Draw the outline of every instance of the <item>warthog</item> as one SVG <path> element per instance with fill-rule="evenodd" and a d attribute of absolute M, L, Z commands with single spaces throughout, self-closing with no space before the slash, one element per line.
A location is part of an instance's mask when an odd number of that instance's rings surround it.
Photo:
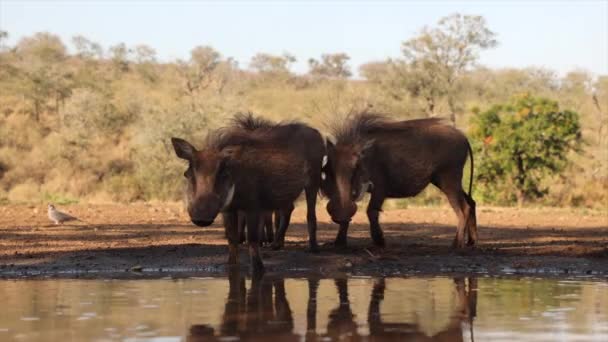
<path fill-rule="evenodd" d="M 284 208 L 283 212 L 279 211 L 274 211 L 274 232 L 273 229 L 273 212 L 266 212 L 263 214 L 264 226 L 264 242 L 271 244 L 273 249 L 279 249 L 283 247 L 285 234 L 288 227 L 291 216 L 294 206 Z M 290 138 L 291 147 L 307 156 L 314 156 L 310 161 L 311 165 L 316 162 L 316 154 L 321 151 L 314 151 L 319 145 L 319 133 L 312 128 L 307 130 L 303 129 L 298 135 Z M 266 119 L 257 117 L 250 113 L 240 113 L 235 115 L 232 121 L 233 125 L 242 129 L 253 132 L 285 129 Z M 245 237 L 246 231 L 246 220 L 244 212 L 239 213 L 239 223 L 240 241 L 243 242 L 247 239 Z M 310 146 L 300 143 L 303 141 L 310 141 L 317 142 Z M 284 143 L 284 136 L 277 135 L 278 143 Z M 285 227 L 281 230 L 281 221 Z M 275 231 L 276 231 L 278 239 L 275 238 Z M 314 168 L 318 168 L 318 165 L 313 165 Z M 311 249 L 316 250 L 316 246 Z M 313 151 L 309 151 L 312 147 Z"/>
<path fill-rule="evenodd" d="M 474 245 L 477 238 L 475 203 L 471 196 L 473 173 L 473 163 L 472 152 L 467 138 L 456 128 L 442 124 L 438 118 L 403 121 L 394 121 L 376 114 L 363 113 L 353 116 L 334 130 L 335 143 L 327 142 L 328 163 L 324 166 L 321 190 L 329 199 L 327 209 L 333 221 L 341 225 L 335 241 L 336 246 L 345 246 L 347 242 L 347 232 L 349 223 L 357 208 L 356 201 L 360 200 L 366 192 L 372 193 L 366 212 L 370 223 L 370 233 L 375 245 L 384 247 L 385 241 L 378 219 L 385 198 L 402 198 L 418 195 L 430 182 L 438 187 L 447 197 L 458 218 L 457 232 L 453 245 L 460 248 L 465 246 L 465 232 L 468 236 L 468 245 Z M 461 183 L 467 155 L 471 157 L 469 192 L 465 194 Z"/>
<path fill-rule="evenodd" d="M 193 224 L 204 227 L 212 224 L 218 214 L 222 212 L 227 238 L 229 242 L 229 264 L 238 263 L 238 246 L 239 240 L 238 211 L 244 212 L 247 225 L 247 240 L 249 244 L 253 273 L 263 271 L 263 265 L 259 252 L 259 232 L 263 223 L 264 212 L 278 211 L 287 218 L 281 220 L 275 243 L 282 244 L 287 226 L 294 202 L 303 190 L 306 194 L 309 243 L 312 250 L 317 250 L 315 205 L 320 181 L 321 163 L 326 151 L 321 135 L 315 130 L 305 125 L 297 123 L 275 124 L 265 129 L 247 130 L 236 124 L 220 130 L 209 138 L 205 146 L 200 151 L 186 141 L 178 138 L 172 138 L 172 143 L 178 157 L 189 161 L 189 167 L 185 174 L 190 183 L 188 211 Z M 252 115 L 236 117 L 235 122 L 253 119 Z"/>

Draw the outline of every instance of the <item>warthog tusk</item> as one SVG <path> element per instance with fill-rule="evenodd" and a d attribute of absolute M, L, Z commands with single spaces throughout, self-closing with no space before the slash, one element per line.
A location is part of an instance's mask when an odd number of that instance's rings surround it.
<path fill-rule="evenodd" d="M 362 184 L 361 192 L 360 192 L 358 197 L 356 200 L 356 201 L 360 201 L 363 197 L 369 188 L 372 183 L 370 182 L 366 182 Z"/>
<path fill-rule="evenodd" d="M 232 202 L 235 190 L 235 185 L 233 184 L 228 191 L 228 192 L 224 201 L 224 203 L 222 207 L 222 209 L 226 209 L 231 203 Z"/>
<path fill-rule="evenodd" d="M 322 168 L 326 166 L 328 161 L 328 159 L 327 155 L 324 155 L 322 161 Z"/>

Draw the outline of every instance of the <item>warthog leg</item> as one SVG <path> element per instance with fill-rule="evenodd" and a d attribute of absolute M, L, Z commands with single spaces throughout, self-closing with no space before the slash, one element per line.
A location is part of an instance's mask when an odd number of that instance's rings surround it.
<path fill-rule="evenodd" d="M 272 211 L 268 211 L 263 214 L 264 233 L 262 236 L 261 242 L 271 244 L 274 240 L 274 235 L 272 219 Z M 239 211 L 238 218 L 239 242 L 243 244 L 246 240 L 246 230 L 248 226 L 246 220 L 246 215 L 243 211 Z"/>
<path fill-rule="evenodd" d="M 234 211 L 222 213 L 225 229 L 225 234 L 229 244 L 229 254 L 228 265 L 238 265 L 238 258 L 239 254 L 238 250 L 238 246 L 240 238 L 239 229 L 239 222 L 238 213 Z"/>
<path fill-rule="evenodd" d="M 379 223 L 379 213 L 381 210 L 385 197 L 376 192 L 372 192 L 372 194 L 367 210 L 367 215 L 369 220 L 370 226 L 370 234 L 375 245 L 379 247 L 385 247 L 385 241 L 382 230 Z"/>
<path fill-rule="evenodd" d="M 244 212 L 238 212 L 238 223 L 239 239 L 239 243 L 244 243 L 246 240 L 246 217 Z"/>
<path fill-rule="evenodd" d="M 463 192 L 459 193 L 452 193 L 448 194 L 448 199 L 453 209 L 456 214 L 458 219 L 457 230 L 455 238 L 452 245 L 456 248 L 465 248 L 465 231 L 467 227 L 467 218 L 469 213 L 469 209 L 468 205 L 464 199 Z"/>
<path fill-rule="evenodd" d="M 349 222 L 344 222 L 339 224 L 339 230 L 334 243 L 335 247 L 346 247 L 347 245 L 347 234 L 349 226 Z"/>
<path fill-rule="evenodd" d="M 275 238 L 271 246 L 272 250 L 277 250 L 282 248 L 284 244 L 285 237 L 286 231 L 290 223 L 291 214 L 294 209 L 293 202 L 289 207 L 279 210 L 279 217 L 277 220 L 278 224 L 278 228 L 276 233 Z"/>
<path fill-rule="evenodd" d="M 452 245 L 455 248 L 465 248 L 465 236 L 471 234 L 466 230 L 470 225 L 469 220 L 473 209 L 466 199 L 466 194 L 462 188 L 462 170 L 451 170 L 451 172 L 445 172 L 437 175 L 436 181 L 432 181 L 446 196 L 458 219 L 457 230 L 455 238 Z"/>
<path fill-rule="evenodd" d="M 264 266 L 260 255 L 259 244 L 259 234 L 263 227 L 264 222 L 261 218 L 260 212 L 256 211 L 247 212 L 247 224 L 249 228 L 247 231 L 247 238 L 249 246 L 249 250 L 251 262 L 252 272 L 254 274 L 263 274 L 264 270 Z"/>
<path fill-rule="evenodd" d="M 318 193 L 318 186 L 312 186 L 305 189 L 307 206 L 307 218 L 309 241 L 309 251 L 313 253 L 318 253 L 319 251 L 317 242 L 316 237 L 317 228 L 316 207 L 316 200 Z"/>
<path fill-rule="evenodd" d="M 274 240 L 274 235 L 272 217 L 273 213 L 270 211 L 264 213 L 264 217 L 265 237 L 265 242 L 269 244 L 271 244 Z"/>
<path fill-rule="evenodd" d="M 466 230 L 468 233 L 468 240 L 467 245 L 471 246 L 475 245 L 478 238 L 477 228 L 476 215 L 476 204 L 472 197 L 465 193 L 465 199 L 470 208 L 468 217 L 467 222 Z"/>

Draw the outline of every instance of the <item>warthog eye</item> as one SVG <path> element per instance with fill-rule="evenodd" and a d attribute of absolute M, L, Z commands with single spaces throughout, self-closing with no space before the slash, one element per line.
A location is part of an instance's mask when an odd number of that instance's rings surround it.
<path fill-rule="evenodd" d="M 190 165 L 187 170 L 184 173 L 184 177 L 188 178 L 189 180 L 192 176 L 192 168 Z"/>

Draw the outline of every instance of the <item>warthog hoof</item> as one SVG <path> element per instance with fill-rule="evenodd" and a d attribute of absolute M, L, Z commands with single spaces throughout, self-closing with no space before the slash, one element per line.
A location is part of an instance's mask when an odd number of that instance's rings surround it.
<path fill-rule="evenodd" d="M 383 237 L 379 237 L 381 238 L 374 238 L 373 240 L 374 246 L 378 247 L 379 248 L 384 248 L 385 246 L 385 241 Z"/>
<path fill-rule="evenodd" d="M 273 250 L 279 250 L 283 248 L 284 247 L 283 243 L 276 242 L 272 242 L 274 243 L 270 244 L 270 248 Z"/>
<path fill-rule="evenodd" d="M 317 244 L 316 244 L 309 246 L 307 250 L 308 252 L 316 254 L 320 252 L 319 248 Z"/>
<path fill-rule="evenodd" d="M 335 240 L 334 245 L 335 248 L 346 248 L 347 246 L 347 239 L 345 238 L 340 238 Z"/>
<path fill-rule="evenodd" d="M 453 249 L 463 249 L 465 248 L 465 244 L 464 241 L 461 241 L 455 238 L 453 241 L 452 246 Z"/>

